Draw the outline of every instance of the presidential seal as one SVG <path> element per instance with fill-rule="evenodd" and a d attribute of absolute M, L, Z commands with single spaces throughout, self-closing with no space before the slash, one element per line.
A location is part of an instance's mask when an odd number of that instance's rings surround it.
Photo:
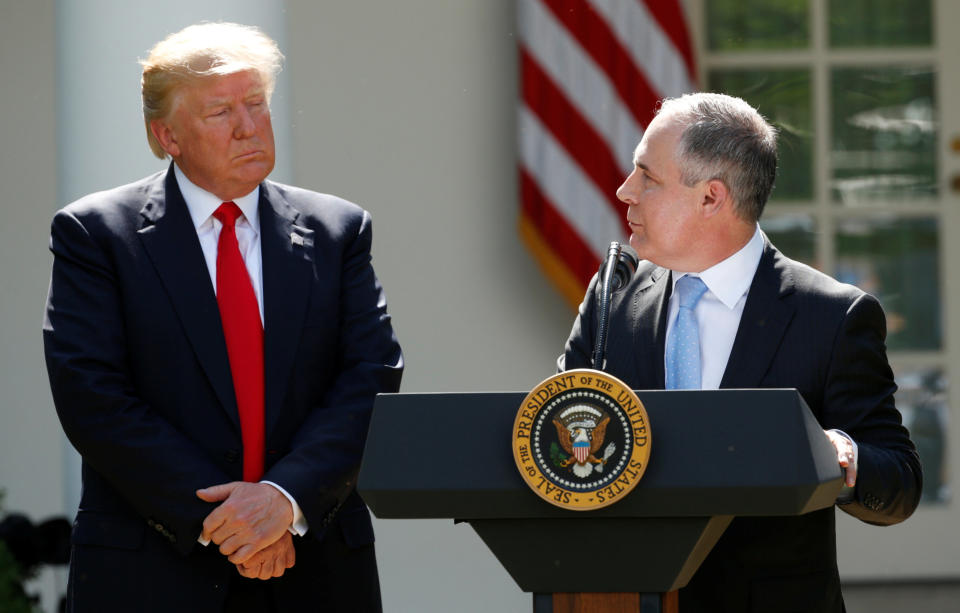
<path fill-rule="evenodd" d="M 621 499 L 635 487 L 646 469 L 650 451 L 650 429 L 646 411 L 636 394 L 619 379 L 601 371 L 582 369 L 558 373 L 542 382 L 527 395 L 518 411 L 513 430 L 513 450 L 516 464 L 524 480 L 536 494 L 553 505 L 572 510 L 590 510 L 605 507 Z"/>

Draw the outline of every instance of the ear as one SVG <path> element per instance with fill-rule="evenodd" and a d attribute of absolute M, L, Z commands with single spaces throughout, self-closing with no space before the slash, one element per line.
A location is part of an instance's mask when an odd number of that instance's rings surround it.
<path fill-rule="evenodd" d="M 181 152 L 177 140 L 176 133 L 166 120 L 161 120 L 157 119 L 150 122 L 150 128 L 152 133 L 164 151 L 174 159 L 178 158 Z"/>
<path fill-rule="evenodd" d="M 725 183 L 719 179 L 711 179 L 705 182 L 701 205 L 701 211 L 704 217 L 708 218 L 712 217 L 727 208 L 733 209 L 729 190 Z"/>

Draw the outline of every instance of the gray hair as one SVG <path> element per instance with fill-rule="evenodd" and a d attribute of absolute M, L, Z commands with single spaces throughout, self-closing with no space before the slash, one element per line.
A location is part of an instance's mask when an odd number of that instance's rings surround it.
<path fill-rule="evenodd" d="M 143 111 L 149 145 L 154 154 L 162 160 L 166 154 L 149 127 L 152 120 L 167 118 L 181 87 L 200 78 L 232 74 L 249 70 L 259 73 L 268 104 L 275 87 L 276 78 L 281 69 L 283 57 L 276 43 L 258 28 L 232 23 L 221 22 L 191 25 L 165 38 L 154 46 L 145 60 L 140 60 L 143 67 L 141 83 Z"/>
<path fill-rule="evenodd" d="M 668 115 L 683 127 L 677 152 L 677 158 L 683 183 L 690 186 L 704 180 L 719 179 L 727 186 L 735 203 L 735 211 L 740 218 L 755 223 L 760 217 L 774 185 L 777 163 L 777 132 L 760 113 L 742 99 L 715 93 L 697 93 L 664 100 L 657 111 L 657 115 Z"/>

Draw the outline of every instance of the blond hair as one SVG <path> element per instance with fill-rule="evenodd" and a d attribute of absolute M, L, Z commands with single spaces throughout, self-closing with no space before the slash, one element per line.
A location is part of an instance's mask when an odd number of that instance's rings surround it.
<path fill-rule="evenodd" d="M 141 85 L 143 113 L 149 146 L 158 158 L 165 159 L 167 155 L 153 134 L 150 125 L 151 121 L 167 118 L 182 87 L 198 79 L 252 70 L 260 74 L 268 104 L 274 90 L 276 78 L 282 67 L 283 56 L 276 43 L 258 28 L 232 23 L 221 22 L 192 25 L 166 37 L 151 49 L 147 58 L 140 62 L 143 67 Z"/>

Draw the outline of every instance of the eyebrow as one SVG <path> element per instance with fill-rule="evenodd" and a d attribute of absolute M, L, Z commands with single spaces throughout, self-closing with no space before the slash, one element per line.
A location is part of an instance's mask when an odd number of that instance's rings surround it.
<path fill-rule="evenodd" d="M 203 105 L 203 109 L 211 109 L 222 106 L 229 105 L 229 98 L 220 98 L 208 102 Z"/>
<path fill-rule="evenodd" d="M 655 174 L 650 167 L 643 163 L 638 160 L 634 160 L 634 166 L 643 170 L 652 176 L 656 176 L 656 172 Z"/>
<path fill-rule="evenodd" d="M 220 106 L 229 105 L 232 99 L 232 96 L 225 96 L 220 98 L 215 99 L 204 105 L 204 108 L 208 109 Z M 245 101 L 258 97 L 266 97 L 266 91 L 262 87 L 261 89 L 257 89 L 250 92 L 242 98 Z"/>

